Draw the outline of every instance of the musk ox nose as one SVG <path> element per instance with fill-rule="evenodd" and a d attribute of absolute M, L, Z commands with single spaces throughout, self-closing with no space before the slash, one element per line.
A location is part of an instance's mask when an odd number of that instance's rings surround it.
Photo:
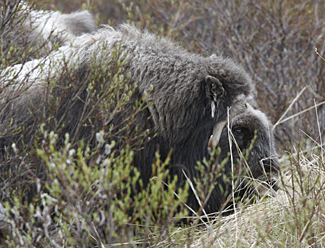
<path fill-rule="evenodd" d="M 265 181 L 269 186 L 271 188 L 276 192 L 281 186 L 281 183 L 279 179 L 280 177 L 280 173 L 281 165 L 278 159 L 276 158 L 265 158 L 260 161 L 262 167 L 264 172 L 263 174 L 266 173 L 267 180 Z"/>

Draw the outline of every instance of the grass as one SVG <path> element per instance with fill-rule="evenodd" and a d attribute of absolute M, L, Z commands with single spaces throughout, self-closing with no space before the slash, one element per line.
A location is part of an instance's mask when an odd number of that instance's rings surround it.
<path fill-rule="evenodd" d="M 323 247 L 325 235 L 324 212 L 325 197 L 324 190 L 325 176 L 324 161 L 318 158 L 314 161 L 310 161 L 307 155 L 300 155 L 298 160 L 297 156 L 292 163 L 288 167 L 288 171 L 284 171 L 282 186 L 276 196 L 263 199 L 252 205 L 243 205 L 242 209 L 238 210 L 236 214 L 219 218 L 213 226 L 213 231 L 205 231 L 203 235 L 200 233 L 193 247 Z"/>

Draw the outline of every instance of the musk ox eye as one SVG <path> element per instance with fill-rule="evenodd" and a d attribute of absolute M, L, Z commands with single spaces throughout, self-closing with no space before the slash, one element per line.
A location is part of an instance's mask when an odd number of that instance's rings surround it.
<path fill-rule="evenodd" d="M 232 131 L 235 135 L 240 136 L 246 135 L 244 134 L 247 133 L 248 131 L 246 128 L 238 126 L 235 126 Z"/>

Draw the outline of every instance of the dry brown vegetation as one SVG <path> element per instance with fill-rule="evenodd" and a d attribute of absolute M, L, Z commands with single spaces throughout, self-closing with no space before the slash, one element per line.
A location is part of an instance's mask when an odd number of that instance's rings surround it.
<path fill-rule="evenodd" d="M 283 165 L 282 186 L 276 196 L 259 199 L 253 204 L 242 203 L 233 215 L 219 216 L 211 223 L 196 223 L 190 227 L 173 226 L 169 215 L 163 223 L 156 221 L 141 223 L 129 218 L 127 202 L 120 202 L 112 193 L 122 177 L 133 169 L 119 166 L 129 164 L 128 150 L 116 163 L 116 180 L 110 184 L 94 185 L 96 180 L 103 180 L 103 167 L 93 168 L 92 173 L 86 165 L 87 156 L 82 147 L 74 164 L 79 170 L 72 168 L 65 174 L 66 167 L 51 171 L 46 188 L 52 194 L 40 194 L 40 204 L 26 204 L 17 192 L 10 190 L 8 186 L 10 182 L 2 177 L 0 183 L 3 204 L 10 213 L 5 222 L 1 222 L 2 247 L 111 247 L 115 246 L 172 247 L 325 247 L 325 162 L 324 157 L 325 103 L 325 62 L 321 57 L 325 52 L 325 2 L 318 0 L 313 1 L 273 0 L 266 1 L 252 0 L 190 0 L 186 1 L 160 0 L 112 0 L 76 1 L 54 0 L 47 3 L 36 2 L 31 4 L 37 8 L 59 10 L 66 13 L 81 9 L 88 9 L 95 15 L 98 24 L 108 24 L 114 26 L 126 22 L 174 40 L 182 46 L 193 52 L 208 55 L 215 53 L 232 57 L 248 71 L 256 83 L 256 102 L 260 109 L 267 114 L 273 123 L 278 150 Z M 55 136 L 44 131 L 43 149 L 36 154 L 45 161 L 53 157 L 59 162 L 71 159 L 68 139 L 62 151 L 54 151 Z M 172 213 L 185 209 L 180 200 L 173 205 L 167 193 L 163 192 L 151 200 L 155 201 L 164 195 L 169 202 L 161 203 L 167 208 L 173 208 Z M 153 209 L 146 204 L 150 201 L 149 196 L 136 206 L 144 210 L 139 214 L 149 218 Z M 1 68 L 16 63 L 6 55 L 9 50 L 1 50 Z M 155 179 L 152 183 L 152 189 L 159 189 L 160 181 Z M 113 207 L 107 209 L 107 199 L 101 196 L 109 196 L 109 201 L 114 202 Z M 130 235 L 133 225 L 139 226 L 137 233 Z M 179 192 L 180 197 L 186 197 L 185 193 Z M 104 165 L 107 161 L 103 159 L 99 164 Z M 74 178 L 69 177 L 68 173 L 74 173 Z M 112 175 L 108 175 L 107 180 L 112 180 Z M 184 212 L 180 211 L 179 217 L 183 217 Z M 157 164 L 164 163 L 157 158 Z M 175 186 L 171 181 L 170 190 Z M 109 219 L 115 212 L 114 220 Z"/>
<path fill-rule="evenodd" d="M 295 154 L 295 158 L 291 157 L 289 166 L 290 170 L 283 175 L 283 184 L 281 190 L 277 193 L 276 197 L 272 197 L 261 200 L 255 204 L 250 205 L 238 210 L 236 214 L 220 218 L 213 227 L 213 232 L 198 235 L 198 239 L 193 247 L 324 247 L 324 237 L 325 233 L 324 218 L 324 212 L 325 200 L 324 196 L 325 176 L 323 157 L 314 156 L 312 160 L 302 154 Z"/>

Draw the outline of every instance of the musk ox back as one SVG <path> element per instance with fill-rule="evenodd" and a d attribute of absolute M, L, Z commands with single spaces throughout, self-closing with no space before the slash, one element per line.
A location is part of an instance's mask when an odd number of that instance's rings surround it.
<path fill-rule="evenodd" d="M 0 21 L 0 33 L 2 49 L 2 53 L 10 55 L 8 57 L 10 64 L 25 61 L 43 56 L 55 49 L 55 45 L 61 45 L 65 42 L 70 41 L 76 37 L 81 35 L 84 33 L 90 33 L 96 30 L 95 20 L 89 11 L 80 11 L 67 14 L 63 14 L 58 11 L 49 11 L 35 10 L 31 7 L 22 1 L 14 1 L 2 0 L 1 2 Z M 11 47 L 15 47 L 15 49 L 9 48 Z"/>
<path fill-rule="evenodd" d="M 181 188 L 186 182 L 185 174 L 192 180 L 200 175 L 196 167 L 197 162 L 209 157 L 208 144 L 211 134 L 213 147 L 217 145 L 221 137 L 221 159 L 227 157 L 227 138 L 225 134 L 228 113 L 231 120 L 239 123 L 249 130 L 249 136 L 245 137 L 245 145 L 239 145 L 241 149 L 246 149 L 256 128 L 258 136 L 252 150 L 254 158 L 249 157 L 247 163 L 255 178 L 263 176 L 269 170 L 261 171 L 260 160 L 275 155 L 272 136 L 268 128 L 269 124 L 261 114 L 247 105 L 246 100 L 252 97 L 254 87 L 250 78 L 244 70 L 230 59 L 214 55 L 207 57 L 190 53 L 169 41 L 146 32 L 142 32 L 130 25 L 123 25 L 116 30 L 108 26 L 92 34 L 85 34 L 75 39 L 71 44 L 67 44 L 43 60 L 34 60 L 23 65 L 18 65 L 8 68 L 1 73 L 0 120 L 2 127 L 0 131 L 0 147 L 6 158 L 2 163 L 7 163 L 14 152 L 10 152 L 12 143 L 19 147 L 33 146 L 39 129 L 54 130 L 58 135 L 57 149 L 64 143 L 64 134 L 68 132 L 74 141 L 83 140 L 91 147 L 96 148 L 95 133 L 104 129 L 106 140 L 115 140 L 121 147 L 130 146 L 136 151 L 132 163 L 138 169 L 145 186 L 153 174 L 152 165 L 155 159 L 155 154 L 158 150 L 162 159 L 166 159 L 172 150 L 169 167 L 170 175 L 178 177 L 178 184 Z M 205 210 L 210 213 L 218 211 L 229 194 L 228 185 L 221 176 L 216 178 L 215 187 L 206 201 Z M 108 94 L 117 87 L 128 88 L 123 94 L 109 95 L 113 99 L 128 98 L 128 102 L 122 106 L 108 107 L 103 100 L 102 90 Z M 188 201 L 195 210 L 199 209 L 196 199 L 191 192 Z M 133 134 L 146 134 L 146 140 L 131 139 Z M 26 161 L 33 165 L 37 164 L 35 157 L 28 154 Z M 124 85 L 111 87 L 118 78 L 125 81 Z M 230 162 L 225 166 L 225 176 L 229 174 Z M 118 135 L 111 134 L 115 127 L 119 129 Z M 258 115 L 256 125 L 249 125 L 253 120 Z M 239 169 L 236 157 L 234 161 L 235 167 Z M 20 132 L 15 132 L 18 126 L 22 127 Z M 224 191 L 220 192 L 220 186 L 224 186 Z M 248 124 L 241 123 L 244 119 Z M 11 135 L 1 135 L 6 132 Z"/>

